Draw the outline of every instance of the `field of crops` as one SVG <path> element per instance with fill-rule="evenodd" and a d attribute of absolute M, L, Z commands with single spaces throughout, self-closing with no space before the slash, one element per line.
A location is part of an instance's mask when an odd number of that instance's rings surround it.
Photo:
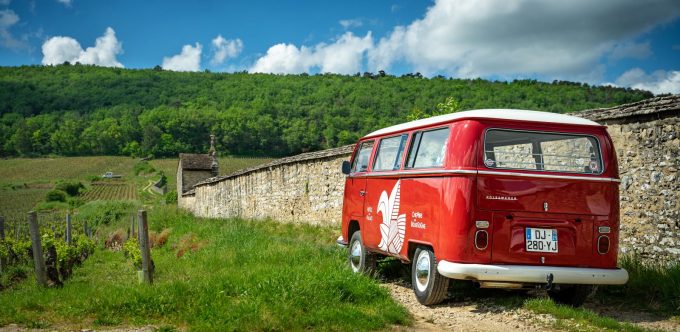
<path fill-rule="evenodd" d="M 50 189 L 38 188 L 24 188 L 14 189 L 9 188 L 0 190 L 0 215 L 8 219 L 11 218 L 25 218 L 27 212 L 33 209 L 38 202 L 44 199 L 46 193 Z"/>
<path fill-rule="evenodd" d="M 110 182 L 106 181 L 99 181 L 97 182 L 93 182 L 91 188 L 82 195 L 83 200 L 87 201 L 100 200 L 137 200 L 137 192 L 134 184 L 118 181 L 114 181 Z"/>
<path fill-rule="evenodd" d="M 136 159 L 129 157 L 103 156 L 95 157 L 69 157 L 47 158 L 13 158 L 5 160 L 0 160 L 0 186 L 7 184 L 40 183 L 49 183 L 58 180 L 84 180 L 89 176 L 93 175 L 98 176 L 110 171 L 116 174 L 120 174 L 125 177 L 131 175 Z"/>

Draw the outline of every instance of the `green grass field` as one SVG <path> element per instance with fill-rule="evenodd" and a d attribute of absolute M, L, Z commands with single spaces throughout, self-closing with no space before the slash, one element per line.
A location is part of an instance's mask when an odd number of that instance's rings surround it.
<path fill-rule="evenodd" d="M 76 329 L 106 326 L 136 326 L 151 325 L 205 331 L 245 330 L 369 330 L 382 329 L 394 324 L 408 324 L 411 318 L 404 308 L 396 304 L 377 280 L 352 273 L 346 265 L 345 252 L 334 244 L 334 235 L 338 232 L 334 228 L 276 223 L 272 221 L 214 220 L 198 219 L 170 207 L 149 210 L 151 229 L 158 231 L 167 228 L 172 229 L 167 244 L 151 251 L 157 269 L 153 286 L 139 285 L 133 264 L 120 253 L 99 248 L 62 288 L 40 289 L 30 277 L 10 291 L 0 292 L 0 326 L 15 322 L 30 327 Z M 178 259 L 178 249 L 197 247 Z M 186 239 L 193 236 L 195 246 L 186 245 Z"/>

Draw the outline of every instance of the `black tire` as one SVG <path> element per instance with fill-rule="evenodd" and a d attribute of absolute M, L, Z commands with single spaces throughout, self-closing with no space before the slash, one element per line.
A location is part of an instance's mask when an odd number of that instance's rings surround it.
<path fill-rule="evenodd" d="M 352 235 L 348 247 L 348 260 L 351 270 L 356 273 L 373 274 L 376 270 L 376 264 L 377 258 L 375 254 L 368 251 L 363 243 L 360 231 L 355 231 Z"/>
<path fill-rule="evenodd" d="M 567 305 L 574 307 L 578 307 L 582 305 L 585 301 L 596 289 L 593 285 L 556 285 L 554 289 L 548 290 L 548 295 L 555 303 Z"/>
<path fill-rule="evenodd" d="M 419 302 L 424 305 L 434 305 L 443 301 L 446 297 L 449 283 L 449 279 L 443 276 L 438 273 L 436 259 L 433 251 L 428 248 L 417 248 L 412 261 L 412 267 L 411 271 L 413 290 Z"/>

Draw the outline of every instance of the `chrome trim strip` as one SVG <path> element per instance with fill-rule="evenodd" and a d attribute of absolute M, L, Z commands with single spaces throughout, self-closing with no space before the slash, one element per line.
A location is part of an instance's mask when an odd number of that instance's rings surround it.
<path fill-rule="evenodd" d="M 378 172 L 371 172 L 359 175 L 355 174 L 350 175 L 350 177 L 356 176 L 357 177 L 371 177 L 394 176 L 425 175 L 456 174 L 463 174 L 474 175 L 478 174 L 485 175 L 495 175 L 521 177 L 536 178 L 566 179 L 573 180 L 604 182 L 613 182 L 620 183 L 621 179 L 596 177 L 578 176 L 555 175 L 545 174 L 531 174 L 515 172 L 489 171 L 465 170 L 424 170 L 422 171 L 400 171 Z"/>
<path fill-rule="evenodd" d="M 583 268 L 577 267 L 541 266 L 517 265 L 470 264 L 451 262 L 443 260 L 438 263 L 437 269 L 439 273 L 446 277 L 455 279 L 485 281 L 535 283 L 542 284 L 546 283 L 547 277 L 552 274 L 554 277 L 553 283 L 560 284 L 567 284 L 616 285 L 625 284 L 628 279 L 628 272 L 624 269 Z"/>
<path fill-rule="evenodd" d="M 416 175 L 426 175 L 433 174 L 431 175 L 446 174 L 470 174 L 475 175 L 479 172 L 475 170 L 425 170 L 423 171 L 400 171 L 378 172 L 373 172 L 362 175 L 362 176 L 371 177 L 394 176 L 397 175 L 401 176 Z"/>
<path fill-rule="evenodd" d="M 543 174 L 531 174 L 515 172 L 486 171 L 478 171 L 478 174 L 485 175 L 500 175 L 520 177 L 541 178 L 565 179 L 576 180 L 588 181 L 609 182 L 621 182 L 621 179 L 596 177 L 576 176 L 557 175 Z"/>

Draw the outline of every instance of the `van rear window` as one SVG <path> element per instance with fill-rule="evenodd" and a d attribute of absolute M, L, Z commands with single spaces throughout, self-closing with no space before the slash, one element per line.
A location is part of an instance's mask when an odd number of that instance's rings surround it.
<path fill-rule="evenodd" d="M 602 163 L 599 144 L 595 137 L 584 135 L 580 135 L 538 132 L 492 129 L 487 131 L 485 139 L 485 155 L 484 164 L 489 168 L 534 170 L 591 174 L 598 174 L 602 172 Z"/>

